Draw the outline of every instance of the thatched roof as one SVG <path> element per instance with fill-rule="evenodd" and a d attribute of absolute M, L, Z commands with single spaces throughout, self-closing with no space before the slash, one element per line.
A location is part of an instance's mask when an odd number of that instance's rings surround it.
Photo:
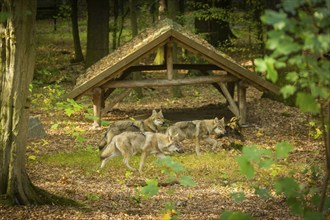
<path fill-rule="evenodd" d="M 215 48 L 202 38 L 188 31 L 178 24 L 168 19 L 164 19 L 156 25 L 142 32 L 137 36 L 87 69 L 87 71 L 77 79 L 77 84 L 67 97 L 72 98 L 76 98 L 90 91 L 94 88 L 99 87 L 108 82 L 121 76 L 126 69 L 138 63 L 140 59 L 146 55 L 151 53 L 160 47 L 171 41 L 175 42 L 180 46 L 189 50 L 197 53 L 208 61 L 240 79 L 244 79 L 252 85 L 261 90 L 268 90 L 275 93 L 278 93 L 278 88 L 273 84 L 265 80 L 258 75 L 241 66 L 227 55 L 215 49 Z"/>

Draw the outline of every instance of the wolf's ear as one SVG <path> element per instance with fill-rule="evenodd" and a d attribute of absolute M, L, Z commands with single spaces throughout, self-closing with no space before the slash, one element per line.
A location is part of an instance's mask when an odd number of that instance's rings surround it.
<path fill-rule="evenodd" d="M 158 113 L 160 116 L 164 117 L 161 109 Z"/>
<path fill-rule="evenodd" d="M 157 113 L 158 112 L 154 109 L 153 108 L 152 115 L 156 115 Z"/>
<path fill-rule="evenodd" d="M 224 123 L 224 118 L 223 116 L 220 120 L 220 121 Z"/>
<path fill-rule="evenodd" d="M 218 123 L 219 120 L 217 116 L 214 120 L 214 122 Z"/>

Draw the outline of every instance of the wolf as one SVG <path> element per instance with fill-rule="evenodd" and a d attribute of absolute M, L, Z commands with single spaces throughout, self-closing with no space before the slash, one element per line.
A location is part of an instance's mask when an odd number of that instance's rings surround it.
<path fill-rule="evenodd" d="M 101 165 L 101 169 L 104 167 L 107 161 L 114 157 L 123 155 L 123 162 L 130 170 L 135 171 L 135 169 L 129 165 L 129 158 L 133 155 L 137 153 L 141 153 L 141 158 L 139 167 L 139 171 L 141 174 L 145 161 L 146 157 L 150 154 L 155 154 L 157 157 L 162 158 L 166 155 L 174 152 L 178 152 L 180 149 L 179 145 L 169 136 L 165 134 L 160 133 L 148 132 L 137 132 L 127 131 L 113 137 L 110 143 L 105 147 L 100 156 L 102 161 Z"/>
<path fill-rule="evenodd" d="M 195 139 L 195 150 L 197 155 L 200 155 L 200 139 L 204 140 L 213 146 L 214 150 L 217 145 L 217 141 L 209 137 L 210 135 L 214 134 L 218 136 L 223 136 L 226 132 L 224 118 L 220 119 L 220 121 L 217 117 L 213 119 L 203 120 L 184 121 L 178 122 L 167 128 L 166 134 L 177 139 L 177 141 L 182 141 L 185 139 Z"/>
<path fill-rule="evenodd" d="M 146 132 L 157 132 L 161 131 L 162 127 L 165 123 L 165 119 L 161 109 L 158 113 L 156 110 L 153 110 L 151 116 L 144 120 L 140 121 L 118 121 L 111 124 L 105 134 L 101 141 L 99 143 L 99 149 L 101 152 L 103 148 L 110 143 L 113 137 L 125 131 Z"/>

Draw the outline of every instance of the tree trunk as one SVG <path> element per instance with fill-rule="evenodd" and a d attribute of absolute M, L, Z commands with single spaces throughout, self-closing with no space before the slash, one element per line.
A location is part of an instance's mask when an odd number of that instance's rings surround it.
<path fill-rule="evenodd" d="M 82 62 L 84 59 L 81 47 L 80 39 L 79 35 L 78 18 L 78 12 L 77 1 L 79 0 L 71 0 L 71 13 L 72 31 L 74 44 L 75 54 L 74 62 Z"/>
<path fill-rule="evenodd" d="M 130 19 L 132 33 L 132 37 L 135 37 L 138 33 L 137 12 L 136 14 L 136 0 L 129 0 Z M 137 96 L 137 98 L 141 99 L 143 97 L 142 88 L 135 88 L 134 90 Z M 133 75 L 133 79 L 136 80 L 140 80 L 142 79 L 141 74 L 140 72 L 134 72 Z"/>
<path fill-rule="evenodd" d="M 29 112 L 27 99 L 28 95 L 28 86 L 32 82 L 35 60 L 35 44 L 33 35 L 35 24 L 36 0 L 22 1 L 3 0 L 1 3 L 1 12 L 8 12 L 11 16 L 5 21 L 1 22 L 0 27 L 1 38 L 0 47 L 1 54 L 0 69 L 0 86 L 1 90 L 0 103 L 0 155 L 1 159 L 0 168 L 0 193 L 6 197 L 9 201 L 15 204 L 24 204 L 39 203 L 41 199 L 36 188 L 32 184 L 26 172 L 26 148 L 28 116 Z"/>
<path fill-rule="evenodd" d="M 87 0 L 88 14 L 88 19 L 87 42 L 86 66 L 87 68 L 108 54 L 109 50 L 109 0 L 101 0 L 95 1 L 91 0 Z"/>
<path fill-rule="evenodd" d="M 180 9 L 179 11 L 180 5 L 180 1 L 174 0 L 169 0 L 167 1 L 168 5 L 168 17 L 174 21 L 177 21 L 177 17 L 180 13 Z M 179 86 L 176 86 L 172 87 L 172 95 L 176 98 L 182 97 L 183 95 L 181 90 Z M 177 45 L 175 44 L 173 44 L 173 61 L 175 64 L 178 63 L 177 52 Z M 174 78 L 178 78 L 179 75 L 178 75 L 177 71 L 173 71 L 173 76 Z"/>
<path fill-rule="evenodd" d="M 119 9 L 119 0 L 114 0 L 114 12 L 113 10 L 114 14 L 114 18 L 112 30 L 112 50 L 115 50 L 117 47 L 117 37 L 118 25 Z"/>
<path fill-rule="evenodd" d="M 218 1 L 208 0 L 204 1 L 198 0 L 194 2 L 198 3 L 194 9 L 202 11 L 208 17 L 201 18 L 195 18 L 195 27 L 198 33 L 207 33 L 207 39 L 209 43 L 216 47 L 220 45 L 231 46 L 231 39 L 236 38 L 236 37 L 231 30 L 229 22 L 224 19 L 217 18 L 214 16 L 212 16 L 212 11 L 208 9 L 215 7 L 217 8 L 228 9 L 228 11 L 231 6 L 231 1 L 227 0 Z M 207 5 L 207 7 L 203 6 Z M 223 16 L 224 18 L 227 16 Z"/>

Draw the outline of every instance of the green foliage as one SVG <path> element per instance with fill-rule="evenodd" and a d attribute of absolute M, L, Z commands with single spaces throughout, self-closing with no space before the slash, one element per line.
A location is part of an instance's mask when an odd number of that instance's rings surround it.
<path fill-rule="evenodd" d="M 243 174 L 249 179 L 250 179 L 254 178 L 255 174 L 255 166 L 259 166 L 261 168 L 268 168 L 273 165 L 273 160 L 277 160 L 275 155 L 271 150 L 267 149 L 258 149 L 258 147 L 254 145 L 252 146 L 247 146 L 243 147 L 242 151 L 242 155 L 237 157 L 236 159 L 239 164 L 242 175 Z"/>
<path fill-rule="evenodd" d="M 46 84 L 52 81 L 56 81 L 54 79 L 58 74 L 59 76 L 59 71 L 56 69 L 51 69 L 53 68 L 45 67 L 47 68 L 42 68 L 36 71 L 34 75 L 34 84 L 41 85 Z"/>
<path fill-rule="evenodd" d="M 7 20 L 11 17 L 11 13 L 3 11 L 1 12 L 0 13 L 0 22 L 5 22 Z"/>
<path fill-rule="evenodd" d="M 199 2 L 189 1 L 188 3 L 191 7 L 195 8 L 192 12 L 192 16 L 197 19 L 207 21 L 212 19 L 219 20 L 224 20 L 229 21 L 229 16 L 232 14 L 230 14 L 228 9 L 221 8 L 219 7 L 215 7 L 207 3 L 203 3 Z"/>
<path fill-rule="evenodd" d="M 41 91 L 35 92 L 34 86 L 32 84 L 29 89 L 33 92 L 32 95 L 31 104 L 36 106 L 36 107 L 46 111 L 54 109 L 57 103 L 65 93 L 65 91 L 60 85 L 56 84 L 55 85 L 51 85 L 45 86 L 39 89 L 39 90 L 43 90 Z"/>
<path fill-rule="evenodd" d="M 245 201 L 245 194 L 242 192 L 234 192 L 236 193 L 232 193 L 231 196 L 237 204 L 238 203 L 239 203 L 243 201 L 244 199 Z"/>
<path fill-rule="evenodd" d="M 66 19 L 70 18 L 71 14 L 71 6 L 68 4 L 61 4 L 59 7 L 58 12 L 56 16 L 53 17 L 57 19 L 61 18 Z"/>
<path fill-rule="evenodd" d="M 316 208 L 319 203 L 318 197 L 320 191 L 316 188 L 309 188 L 304 185 L 299 183 L 293 177 L 288 177 L 278 176 L 278 171 L 273 174 L 278 177 L 273 186 L 277 195 L 285 196 L 286 202 L 292 213 L 300 216 L 306 219 L 322 219 L 322 213 L 317 212 Z M 250 180 L 254 178 L 256 167 L 263 169 L 272 169 L 276 170 L 280 161 L 287 158 L 293 149 L 293 146 L 286 142 L 281 142 L 276 145 L 275 152 L 270 150 L 260 149 L 255 146 L 245 146 L 242 151 L 242 155 L 237 157 L 241 172 Z M 263 187 L 255 186 L 255 194 L 264 199 L 268 199 L 270 196 L 269 190 Z M 235 219 L 237 215 L 241 215 L 242 213 L 238 212 L 226 212 L 222 214 L 220 219 Z M 245 194 L 242 192 L 238 192 L 231 195 L 235 202 L 242 202 L 245 198 Z M 246 218 L 243 214 L 242 219 Z"/>
<path fill-rule="evenodd" d="M 88 192 L 87 194 L 86 192 L 86 199 L 90 201 L 99 201 L 100 200 L 100 196 L 98 194 L 94 193 L 92 193 Z"/>
<path fill-rule="evenodd" d="M 147 185 L 143 187 L 142 188 L 140 192 L 142 196 L 143 199 L 147 199 L 157 194 L 159 190 L 158 183 L 158 181 L 154 179 L 150 179 L 152 180 L 146 180 L 146 183 Z"/>
<path fill-rule="evenodd" d="M 309 135 L 315 139 L 318 139 L 322 137 L 323 133 L 320 128 L 319 125 L 318 127 L 315 121 L 310 121 L 309 123 L 310 127 L 311 131 L 310 129 Z"/>
<path fill-rule="evenodd" d="M 38 158 L 37 157 L 36 155 L 40 152 L 40 147 L 44 147 L 50 143 L 47 140 L 43 139 L 40 140 L 42 141 L 37 141 L 33 142 L 29 145 L 26 148 L 27 152 L 26 154 L 28 159 L 34 161 Z"/>
<path fill-rule="evenodd" d="M 192 186 L 196 186 L 196 184 L 193 180 L 191 176 L 181 176 L 181 178 L 179 180 L 180 185 L 183 186 L 187 187 Z"/>
<path fill-rule="evenodd" d="M 239 212 L 226 211 L 221 215 L 220 220 L 252 220 L 253 218 L 251 216 L 241 212 Z"/>
<path fill-rule="evenodd" d="M 255 190 L 255 194 L 262 198 L 263 199 L 269 199 L 270 197 L 270 195 L 267 189 L 265 188 L 256 187 Z"/>
<path fill-rule="evenodd" d="M 296 104 L 302 111 L 316 114 L 320 112 L 320 105 L 329 99 L 330 91 L 330 76 L 329 72 L 330 66 L 330 62 L 327 57 L 330 49 L 330 4 L 328 0 L 314 0 L 310 1 L 306 0 L 299 1 L 283 0 L 281 10 L 277 11 L 267 10 L 265 14 L 261 19 L 266 24 L 272 26 L 272 30 L 268 32 L 268 39 L 266 47 L 272 51 L 271 55 L 256 60 L 257 70 L 263 72 L 267 72 L 267 76 L 271 81 L 276 82 L 279 74 L 278 69 L 284 68 L 294 70 L 286 73 L 286 78 L 289 83 L 280 89 L 285 99 L 296 94 Z"/>
<path fill-rule="evenodd" d="M 266 10 L 265 16 L 260 17 L 264 23 L 273 27 L 268 33 L 268 40 L 266 46 L 272 53 L 268 56 L 256 60 L 257 70 L 263 72 L 267 72 L 267 78 L 273 82 L 277 81 L 279 73 L 278 70 L 284 68 L 289 71 L 285 74 L 286 83 L 280 91 L 285 99 L 295 95 L 295 104 L 304 112 L 321 115 L 322 106 L 328 102 L 330 97 L 330 73 L 329 75 L 330 63 L 329 57 L 330 49 L 330 0 L 283 0 L 279 11 Z M 307 219 L 323 219 L 322 213 L 315 211 L 320 202 L 313 201 L 319 191 L 312 188 L 308 188 L 303 185 L 298 183 L 294 178 L 288 177 L 283 177 L 275 182 L 274 187 L 278 195 L 285 195 L 287 204 L 293 213 Z M 276 145 L 276 158 L 286 158 L 289 152 L 293 148 L 287 143 L 283 142 Z M 251 179 L 251 172 L 247 172 L 246 165 L 241 170 Z M 320 129 L 314 132 L 315 137 L 319 137 L 322 133 Z M 321 118 L 324 123 L 325 118 Z M 309 124 L 313 127 L 315 124 Z M 245 162 L 247 165 L 250 161 Z"/>
<path fill-rule="evenodd" d="M 276 158 L 281 159 L 287 158 L 289 156 L 289 152 L 293 150 L 293 146 L 291 145 L 287 142 L 281 142 L 276 144 Z"/>
<path fill-rule="evenodd" d="M 81 110 L 85 110 L 89 107 L 86 105 L 77 103 L 75 100 L 71 99 L 68 99 L 64 102 L 60 102 L 56 103 L 57 108 L 60 110 L 64 110 L 65 113 L 69 118 L 72 114 L 77 113 L 83 111 Z"/>

